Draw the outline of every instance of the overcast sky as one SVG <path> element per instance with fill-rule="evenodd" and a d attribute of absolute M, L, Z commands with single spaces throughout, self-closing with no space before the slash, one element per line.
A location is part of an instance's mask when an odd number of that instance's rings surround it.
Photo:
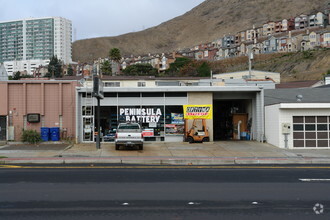
<path fill-rule="evenodd" d="M 187 12 L 205 0 L 0 0 L 0 8 L 2 9 L 0 15 L 0 21 L 15 20 L 32 17 L 36 18 L 43 17 L 59 16 L 71 20 L 74 29 L 73 38 L 80 39 L 108 36 L 115 36 L 131 32 L 140 31 L 157 25 Z"/>

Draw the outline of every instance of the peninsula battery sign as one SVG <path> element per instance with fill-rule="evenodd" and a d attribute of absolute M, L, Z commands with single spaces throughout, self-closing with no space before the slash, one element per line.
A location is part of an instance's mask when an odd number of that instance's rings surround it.
<path fill-rule="evenodd" d="M 184 118 L 187 119 L 212 119 L 213 112 L 212 109 L 212 105 L 184 105 Z"/>
<path fill-rule="evenodd" d="M 152 123 L 158 123 L 162 115 L 162 112 L 160 108 L 119 108 L 119 110 L 120 116 L 124 116 L 126 122 L 133 122 Z"/>

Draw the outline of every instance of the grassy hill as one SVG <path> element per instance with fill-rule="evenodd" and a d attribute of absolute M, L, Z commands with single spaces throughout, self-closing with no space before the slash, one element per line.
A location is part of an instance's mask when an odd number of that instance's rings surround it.
<path fill-rule="evenodd" d="M 295 16 L 302 13 L 309 14 L 329 7 L 329 0 L 271 0 L 206 0 L 195 8 L 181 16 L 175 18 L 159 25 L 139 32 L 130 33 L 114 37 L 106 37 L 80 40 L 73 43 L 73 61 L 90 61 L 97 58 L 107 56 L 110 48 L 116 47 L 120 49 L 123 54 L 141 54 L 167 52 L 188 47 L 202 43 L 211 41 L 221 37 L 225 34 L 234 34 L 242 30 L 250 28 L 254 25 L 259 26 L 270 20 L 279 20 Z"/>
<path fill-rule="evenodd" d="M 322 79 L 323 74 L 327 73 L 330 69 L 330 49 L 322 49 L 318 50 L 308 51 L 303 52 L 293 53 L 288 53 L 266 54 L 256 55 L 253 61 L 253 69 L 257 70 L 261 70 L 273 72 L 277 72 L 281 73 L 281 81 L 284 82 L 294 81 L 311 80 L 315 80 Z M 248 61 L 247 57 L 237 57 L 211 63 L 212 68 L 215 73 L 232 72 L 244 70 L 248 70 Z"/>

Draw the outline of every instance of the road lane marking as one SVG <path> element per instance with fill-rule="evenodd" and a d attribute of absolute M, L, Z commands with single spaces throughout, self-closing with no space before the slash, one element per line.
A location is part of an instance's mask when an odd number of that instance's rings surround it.
<path fill-rule="evenodd" d="M 328 182 L 329 181 L 330 183 L 330 179 L 299 179 L 300 181 L 305 182 Z"/>
<path fill-rule="evenodd" d="M 0 168 L 22 168 L 22 166 L 14 165 L 0 165 Z"/>

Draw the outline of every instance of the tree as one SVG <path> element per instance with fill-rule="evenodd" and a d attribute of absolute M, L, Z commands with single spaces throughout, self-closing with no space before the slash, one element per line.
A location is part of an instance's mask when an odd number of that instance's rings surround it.
<path fill-rule="evenodd" d="M 50 60 L 50 62 L 48 66 L 48 72 L 49 74 L 46 74 L 49 75 L 50 73 L 50 75 L 54 77 L 62 77 L 62 61 L 57 58 L 57 56 L 53 56 Z"/>
<path fill-rule="evenodd" d="M 158 71 L 155 67 L 154 69 L 151 64 L 134 64 L 136 65 L 132 65 L 128 66 L 125 70 L 122 71 L 126 74 L 124 75 L 131 75 L 144 76 L 148 75 L 151 76 L 156 76 L 158 75 Z"/>
<path fill-rule="evenodd" d="M 110 59 L 116 62 L 119 62 L 121 59 L 121 54 L 119 49 L 117 48 L 112 48 L 109 53 L 109 55 Z"/>
<path fill-rule="evenodd" d="M 182 57 L 178 57 L 180 58 L 176 58 L 175 62 L 174 62 L 170 64 L 170 68 L 165 72 L 169 73 L 179 73 L 183 67 L 187 66 L 188 64 L 192 63 L 192 60 L 190 58 Z"/>
<path fill-rule="evenodd" d="M 198 68 L 197 66 L 197 73 L 198 73 L 200 77 L 209 77 L 210 75 L 211 69 L 208 63 L 207 62 L 203 62 Z"/>
<path fill-rule="evenodd" d="M 121 59 L 121 54 L 119 49 L 117 48 L 112 48 L 109 52 L 109 56 L 112 61 L 112 73 L 115 75 L 119 73 L 119 62 Z"/>
<path fill-rule="evenodd" d="M 13 76 L 9 76 L 9 80 L 20 80 L 22 78 L 34 78 L 34 76 L 32 75 L 23 74 L 22 76 L 20 71 L 17 71 Z"/>
<path fill-rule="evenodd" d="M 74 71 L 70 63 L 67 70 L 67 75 L 72 76 L 73 76 L 73 73 Z"/>
<path fill-rule="evenodd" d="M 21 78 L 21 74 L 20 71 L 18 71 L 13 75 L 12 80 L 19 80 Z"/>
<path fill-rule="evenodd" d="M 105 75 L 111 75 L 112 72 L 111 67 L 112 67 L 110 62 L 107 60 L 105 61 L 101 64 L 101 65 L 100 69 L 102 74 Z"/>

